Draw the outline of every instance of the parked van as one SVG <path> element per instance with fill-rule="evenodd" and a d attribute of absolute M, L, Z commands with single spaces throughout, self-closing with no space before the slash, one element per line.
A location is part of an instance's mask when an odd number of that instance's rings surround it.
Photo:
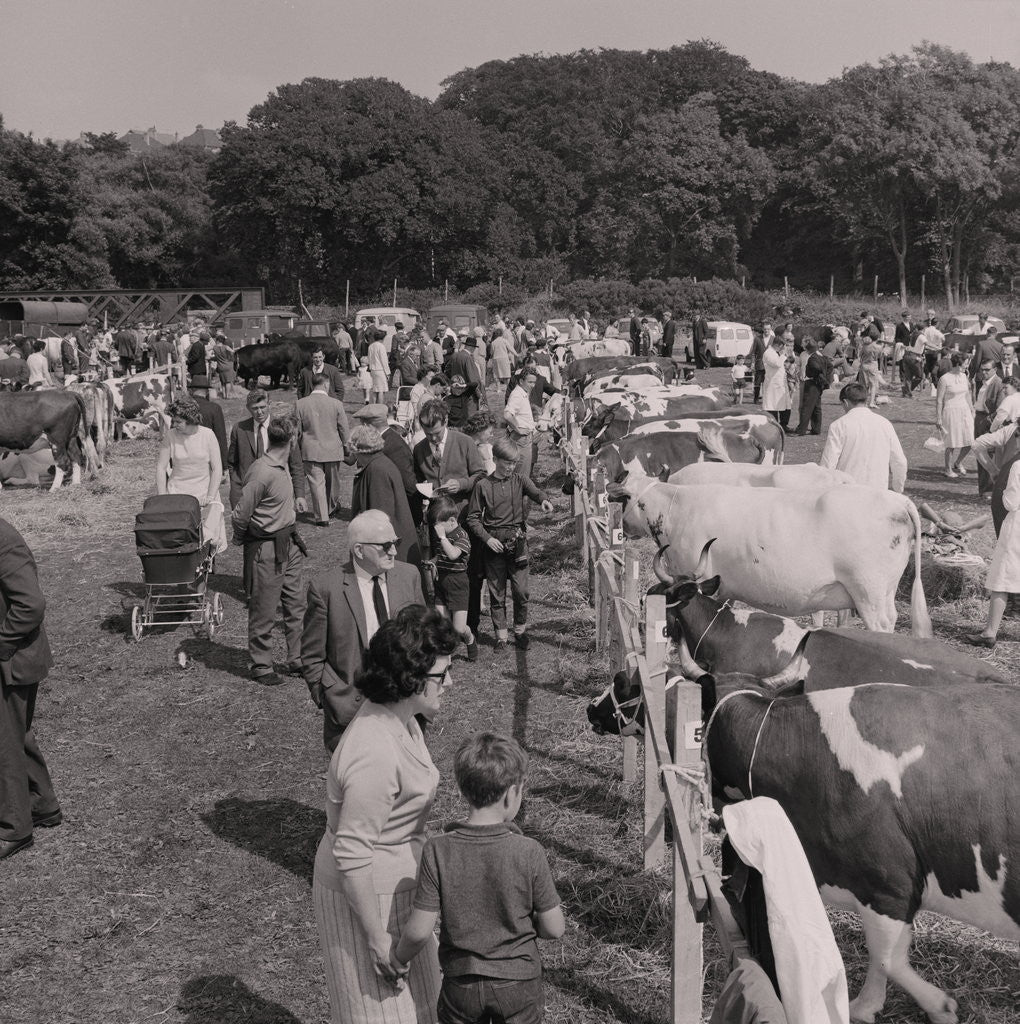
<path fill-rule="evenodd" d="M 231 347 L 236 348 L 263 341 L 267 335 L 285 333 L 293 329 L 297 320 L 297 314 L 278 311 L 260 310 L 249 310 L 227 315 L 224 320 L 223 330 Z"/>
<path fill-rule="evenodd" d="M 708 321 L 705 343 L 708 355 L 711 361 L 732 364 L 738 355 L 749 356 L 753 343 L 753 332 L 751 327 L 741 323 L 722 321 Z"/>
<path fill-rule="evenodd" d="M 355 315 L 354 326 L 360 329 L 365 317 L 373 317 L 377 326 L 386 332 L 386 338 L 384 344 L 389 348 L 395 329 L 396 322 L 402 323 L 405 333 L 409 333 L 420 321 L 421 317 L 416 309 L 405 307 L 371 307 L 358 310 Z"/>
<path fill-rule="evenodd" d="M 430 337 L 434 336 L 438 328 L 439 319 L 444 319 L 447 325 L 457 333 L 462 329 L 470 331 L 479 326 L 488 329 L 488 309 L 483 306 L 460 304 L 444 304 L 430 308 L 427 317 L 427 332 Z"/>

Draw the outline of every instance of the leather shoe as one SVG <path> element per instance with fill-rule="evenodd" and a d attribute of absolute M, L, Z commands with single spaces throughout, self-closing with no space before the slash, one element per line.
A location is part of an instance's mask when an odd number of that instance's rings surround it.
<path fill-rule="evenodd" d="M 477 642 L 473 642 L 466 645 L 466 650 L 467 660 L 470 662 L 476 662 L 478 659 L 478 647 Z"/>
<path fill-rule="evenodd" d="M 530 636 L 526 633 L 520 633 L 515 635 L 515 642 L 517 647 L 522 650 L 528 650 L 530 643 Z"/>
<path fill-rule="evenodd" d="M 59 808 L 42 816 L 33 816 L 33 826 L 39 828 L 50 828 L 58 826 L 62 823 L 62 813 Z"/>
<path fill-rule="evenodd" d="M 963 641 L 973 646 L 983 647 L 990 650 L 996 648 L 996 638 L 986 636 L 982 633 L 964 634 Z"/>
<path fill-rule="evenodd" d="M 30 835 L 21 839 L 6 841 L 0 841 L 0 860 L 7 858 L 33 845 L 33 837 Z"/>
<path fill-rule="evenodd" d="M 253 672 L 250 677 L 256 682 L 264 686 L 274 686 L 279 685 L 284 681 L 274 672 L 267 672 L 255 673 Z"/>
<path fill-rule="evenodd" d="M 303 668 L 301 663 L 297 661 L 293 661 L 288 663 L 286 667 L 286 674 L 294 676 L 299 676 L 303 675 Z"/>

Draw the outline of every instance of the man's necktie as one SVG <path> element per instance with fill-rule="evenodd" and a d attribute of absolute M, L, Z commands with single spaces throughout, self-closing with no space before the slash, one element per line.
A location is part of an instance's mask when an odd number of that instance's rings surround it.
<path fill-rule="evenodd" d="M 263 428 L 259 425 L 256 429 L 256 457 L 259 458 L 265 454 L 265 450 L 263 438 Z"/>
<path fill-rule="evenodd" d="M 373 576 L 372 594 L 373 604 L 378 624 L 380 626 L 387 621 L 389 617 L 381 585 L 381 576 Z"/>

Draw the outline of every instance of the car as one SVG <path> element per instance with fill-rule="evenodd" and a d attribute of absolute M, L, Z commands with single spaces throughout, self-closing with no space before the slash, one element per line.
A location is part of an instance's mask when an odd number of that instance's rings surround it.
<path fill-rule="evenodd" d="M 291 333 L 298 333 L 305 338 L 326 338 L 331 337 L 336 325 L 335 323 L 327 320 L 300 320 L 295 325 Z"/>
<path fill-rule="evenodd" d="M 708 321 L 705 343 L 711 364 L 733 364 L 737 355 L 749 356 L 753 343 L 754 337 L 752 328 L 748 325 L 736 322 L 722 321 Z"/>
<path fill-rule="evenodd" d="M 620 337 L 626 339 L 630 339 L 631 316 L 620 317 L 608 326 L 605 333 L 605 337 Z M 662 336 L 662 326 L 656 318 L 648 316 L 646 326 L 648 327 L 652 346 L 657 345 Z M 637 317 L 639 324 L 641 318 Z"/>
<path fill-rule="evenodd" d="M 943 334 L 958 333 L 974 333 L 979 324 L 979 314 L 958 314 L 950 317 L 943 329 Z M 999 335 L 1010 333 L 1015 334 L 1015 332 L 1009 332 L 1004 321 L 996 317 L 987 317 L 986 329 L 989 325 L 995 326 Z"/>
<path fill-rule="evenodd" d="M 365 318 L 370 317 L 374 318 L 376 325 L 382 329 L 386 335 L 385 343 L 388 348 L 395 332 L 395 325 L 398 321 L 403 324 L 405 332 L 409 332 L 420 323 L 421 317 L 417 310 L 407 307 L 370 307 L 361 309 L 356 312 L 354 322 L 357 327 L 361 327 Z"/>

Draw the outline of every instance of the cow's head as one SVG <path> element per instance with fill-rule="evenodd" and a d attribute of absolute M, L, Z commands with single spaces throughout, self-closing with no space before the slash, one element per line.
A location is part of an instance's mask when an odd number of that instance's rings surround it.
<path fill-rule="evenodd" d="M 639 735 L 643 733 L 644 711 L 642 694 L 637 676 L 624 671 L 616 672 L 610 685 L 599 695 L 591 700 L 587 709 L 587 716 L 595 734 Z"/>

